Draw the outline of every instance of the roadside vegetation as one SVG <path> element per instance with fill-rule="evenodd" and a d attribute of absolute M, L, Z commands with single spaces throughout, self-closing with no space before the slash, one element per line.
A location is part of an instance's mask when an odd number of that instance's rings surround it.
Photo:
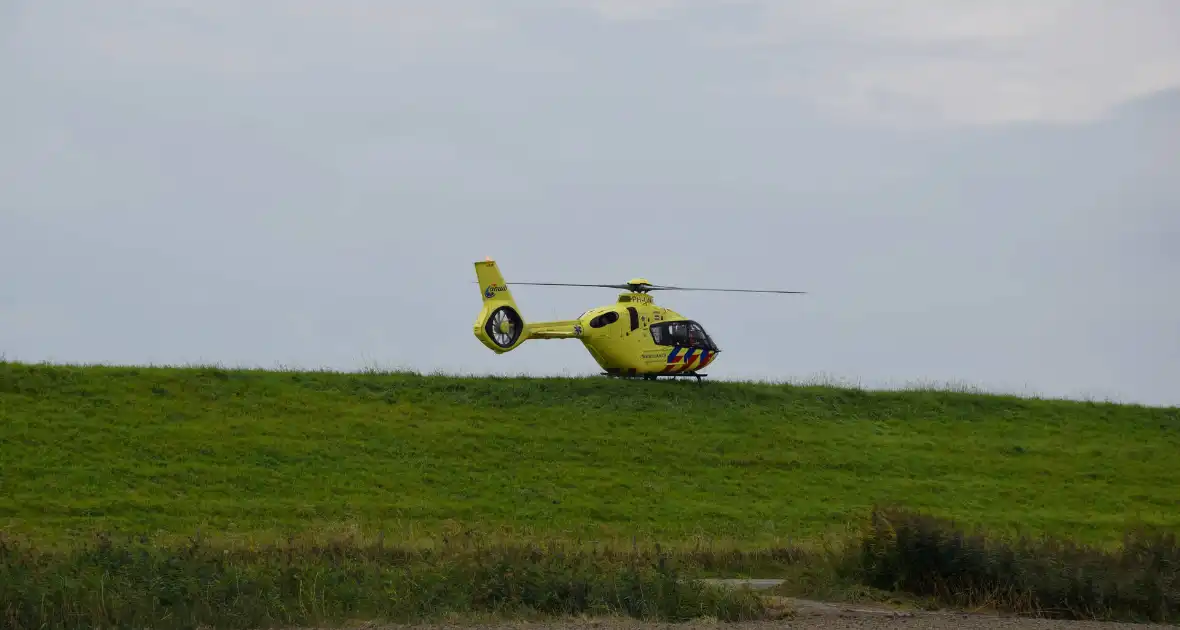
<path fill-rule="evenodd" d="M 1174 535 L 1180 528 L 1180 410 L 939 391 L 869 392 L 851 389 L 744 383 L 655 383 L 573 378 L 467 378 L 396 373 L 351 374 L 218 369 L 49 366 L 0 362 L 0 621 L 11 627 L 199 627 L 287 626 L 371 618 L 405 619 L 457 614 L 527 615 L 612 613 L 667 620 L 698 616 L 745 620 L 783 612 L 758 598 L 693 582 L 692 576 L 789 577 L 784 593 L 842 598 L 923 598 L 932 603 L 1091 618 L 1178 620 L 1180 557 Z"/>
<path fill-rule="evenodd" d="M 565 550 L 559 547 L 447 545 L 434 551 L 390 546 L 379 540 L 340 539 L 324 544 L 297 540 L 249 547 L 194 539 L 183 545 L 157 546 L 144 539 L 108 539 L 104 537 L 55 553 L 8 542 L 0 543 L 0 626 L 13 629 L 118 627 L 153 628 L 200 628 L 303 627 L 371 619 L 390 621 L 442 620 L 453 614 L 497 617 L 595 615 L 678 621 L 701 617 L 734 620 L 761 618 L 767 609 L 756 595 L 684 579 L 675 559 L 662 555 Z"/>
<path fill-rule="evenodd" d="M 1056 538 L 1007 537 L 956 527 L 952 522 L 902 510 L 877 511 L 860 542 L 860 551 L 845 577 L 877 589 L 928 597 L 936 603 L 965 608 L 987 608 L 1046 617 L 1180 623 L 1180 550 L 1175 529 L 1145 527 L 1129 531 L 1118 548 L 1103 550 Z"/>
<path fill-rule="evenodd" d="M 374 620 L 402 622 L 446 620 L 461 617 L 536 619 L 575 616 L 627 616 L 648 620 L 677 621 L 705 617 L 728 621 L 790 617 L 792 607 L 754 592 L 704 582 L 703 577 L 752 573 L 786 578 L 778 593 L 848 602 L 869 600 L 923 606 L 981 609 L 1041 617 L 1174 623 L 1180 620 L 1180 549 L 1174 532 L 1136 532 L 1120 550 L 1104 550 L 1056 540 L 1014 539 L 961 529 L 946 521 L 899 509 L 875 510 L 858 535 L 826 549 L 784 547 L 749 550 L 666 549 L 659 547 L 603 548 L 552 541 L 541 544 L 491 544 L 472 538 L 446 539 L 433 548 L 399 546 L 383 539 L 356 536 L 251 545 L 226 540 L 194 538 L 183 544 L 158 544 L 144 538 L 98 536 L 65 548 L 41 548 L 6 537 L 0 540 L 0 625 L 12 629 L 116 627 L 191 628 L 286 628 Z"/>

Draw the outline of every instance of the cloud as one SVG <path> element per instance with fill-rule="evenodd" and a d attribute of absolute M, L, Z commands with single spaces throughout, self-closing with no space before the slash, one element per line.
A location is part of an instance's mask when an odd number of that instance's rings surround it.
<path fill-rule="evenodd" d="M 779 92 L 812 102 L 830 114 L 853 120 L 898 123 L 986 124 L 1035 121 L 1065 123 L 1094 121 L 1121 104 L 1180 84 L 1180 6 L 1171 0 L 1040 0 L 1032 3 L 1007 0 L 945 2 L 941 0 L 903 0 L 884 3 L 867 0 L 833 0 L 825 2 L 766 2 L 760 7 L 758 25 L 754 31 L 713 40 L 719 45 L 740 48 L 780 48 L 787 52 L 812 46 L 804 60 L 780 63 L 781 74 L 772 78 Z"/>
<path fill-rule="evenodd" d="M 18 57 L 56 60 L 53 70 L 89 74 L 99 69 L 126 77 L 163 69 L 230 78 L 263 74 L 305 74 L 317 70 L 353 73 L 388 72 L 433 61 L 468 62 L 490 69 L 560 66 L 567 73 L 599 62 L 591 58 L 570 59 L 568 44 L 555 32 L 613 47 L 633 41 L 587 24 L 591 14 L 611 22 L 631 22 L 659 37 L 660 55 L 686 66 L 699 65 L 701 89 L 741 89 L 752 95 L 765 88 L 843 121 L 891 125 L 971 125 L 1022 122 L 1080 123 L 1102 118 L 1115 106 L 1180 84 L 1180 5 L 1173 0 L 958 0 L 896 0 L 886 3 L 870 0 L 565 0 L 546 7 L 511 1 L 493 4 L 476 0 L 437 0 L 427 3 L 404 0 L 258 0 L 246 3 L 223 0 L 114 0 L 98 5 L 59 2 L 25 4 L 16 34 L 26 33 Z M 737 79 L 708 72 L 721 54 Z"/>
<path fill-rule="evenodd" d="M 1084 123 L 1107 117 L 1114 107 L 1180 85 L 1180 5 L 1173 0 L 959 0 L 951 3 L 944 0 L 828 0 L 824 2 L 797 0 L 565 0 L 565 4 L 616 22 L 658 22 L 661 28 L 678 28 L 683 42 L 733 53 L 735 61 L 749 69 L 766 68 L 764 78 L 775 93 L 810 104 L 824 114 L 848 122 L 900 125 L 972 125 L 1021 122 Z"/>
<path fill-rule="evenodd" d="M 418 61 L 422 55 L 462 49 L 507 26 L 476 0 L 435 0 L 429 3 L 413 3 L 403 0 L 253 0 L 247 3 L 218 0 L 111 0 L 100 5 L 47 2 L 29 6 L 16 34 L 28 33 L 22 44 L 42 60 L 55 59 L 62 47 L 87 56 L 86 63 L 111 71 L 112 63 L 124 72 L 160 69 L 191 71 L 228 76 L 269 72 L 300 72 L 323 67 L 362 69 Z M 76 69 L 79 58 L 57 59 Z"/>
<path fill-rule="evenodd" d="M 683 0 L 571 0 L 566 6 L 585 7 L 602 17 L 610 20 L 621 21 L 653 20 L 671 16 L 675 10 L 683 8 L 687 3 Z"/>
<path fill-rule="evenodd" d="M 499 257 L 511 279 L 600 282 L 643 275 L 661 283 L 799 288 L 814 294 L 784 303 L 681 294 L 667 298 L 700 319 L 728 350 L 716 376 L 770 377 L 821 371 L 871 382 L 937 378 L 1063 392 L 1103 385 L 1141 400 L 1176 401 L 1180 304 L 1169 284 L 1178 272 L 1175 159 L 1178 96 L 1139 100 L 1098 124 L 1061 124 L 1171 81 L 1177 38 L 1169 4 L 1138 2 L 889 2 L 889 11 L 867 2 L 714 1 L 441 0 L 133 1 L 0 3 L 1 72 L 9 71 L 0 146 L 0 263 L 21 270 L 0 295 L 0 349 L 28 360 L 177 361 L 351 366 L 371 353 L 381 363 L 482 372 L 598 370 L 576 347 L 544 344 L 495 357 L 469 336 L 473 307 L 470 260 Z M 530 318 L 563 319 L 612 294 L 540 289 L 518 295 Z M 915 135 L 891 128 L 928 119 L 946 126 Z M 857 125 L 817 119 L 805 104 Z"/>

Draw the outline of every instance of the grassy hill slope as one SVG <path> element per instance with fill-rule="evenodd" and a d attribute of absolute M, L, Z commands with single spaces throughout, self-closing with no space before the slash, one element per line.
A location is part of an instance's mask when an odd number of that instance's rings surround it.
<path fill-rule="evenodd" d="M 508 379 L 164 368 L 58 367 L 0 362 L 0 528 L 48 539 L 96 529 L 187 535 L 196 530 L 274 535 L 354 524 L 399 535 L 428 535 L 463 527 L 507 535 L 618 540 L 638 536 L 685 544 L 700 537 L 747 546 L 814 537 L 864 518 L 874 503 L 890 503 L 952 517 L 963 523 L 1068 536 L 1096 542 L 1117 541 L 1128 525 L 1141 522 L 1180 527 L 1180 410 L 940 392 L 875 393 L 831 388 L 725 383 L 656 383 L 587 379 Z"/>

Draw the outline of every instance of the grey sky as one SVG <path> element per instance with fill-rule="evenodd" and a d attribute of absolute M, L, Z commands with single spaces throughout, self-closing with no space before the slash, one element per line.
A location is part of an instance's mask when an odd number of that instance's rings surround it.
<path fill-rule="evenodd" d="M 904 1 L 450 0 L 194 0 L 0 1 L 0 256 L 0 349 L 10 360 L 354 368 L 372 365 L 470 373 L 597 373 L 578 342 L 536 342 L 504 357 L 490 354 L 470 333 L 480 303 L 471 262 L 493 255 L 510 281 L 620 282 L 640 274 L 657 283 L 808 290 L 807 297 L 661 293 L 658 300 L 702 322 L 725 351 L 709 373 L 718 378 L 808 379 L 817 375 L 878 387 L 925 381 L 962 383 L 1002 391 L 1180 405 L 1180 46 L 1180 5 L 1173 0 Z M 615 298 L 611 290 L 520 287 L 514 291 L 527 319 L 567 318 Z"/>

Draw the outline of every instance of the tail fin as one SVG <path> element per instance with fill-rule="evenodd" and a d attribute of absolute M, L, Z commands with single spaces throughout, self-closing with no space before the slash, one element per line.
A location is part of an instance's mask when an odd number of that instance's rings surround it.
<path fill-rule="evenodd" d="M 513 298 L 495 261 L 489 259 L 475 263 L 476 274 L 483 294 L 483 302 L 486 304 L 490 302 L 500 302 L 515 306 Z"/>
<path fill-rule="evenodd" d="M 498 353 L 508 352 L 527 339 L 525 323 L 519 312 L 513 297 L 495 262 L 490 259 L 474 263 L 476 273 L 482 295 L 483 306 L 474 326 L 474 334 L 487 347 Z"/>

